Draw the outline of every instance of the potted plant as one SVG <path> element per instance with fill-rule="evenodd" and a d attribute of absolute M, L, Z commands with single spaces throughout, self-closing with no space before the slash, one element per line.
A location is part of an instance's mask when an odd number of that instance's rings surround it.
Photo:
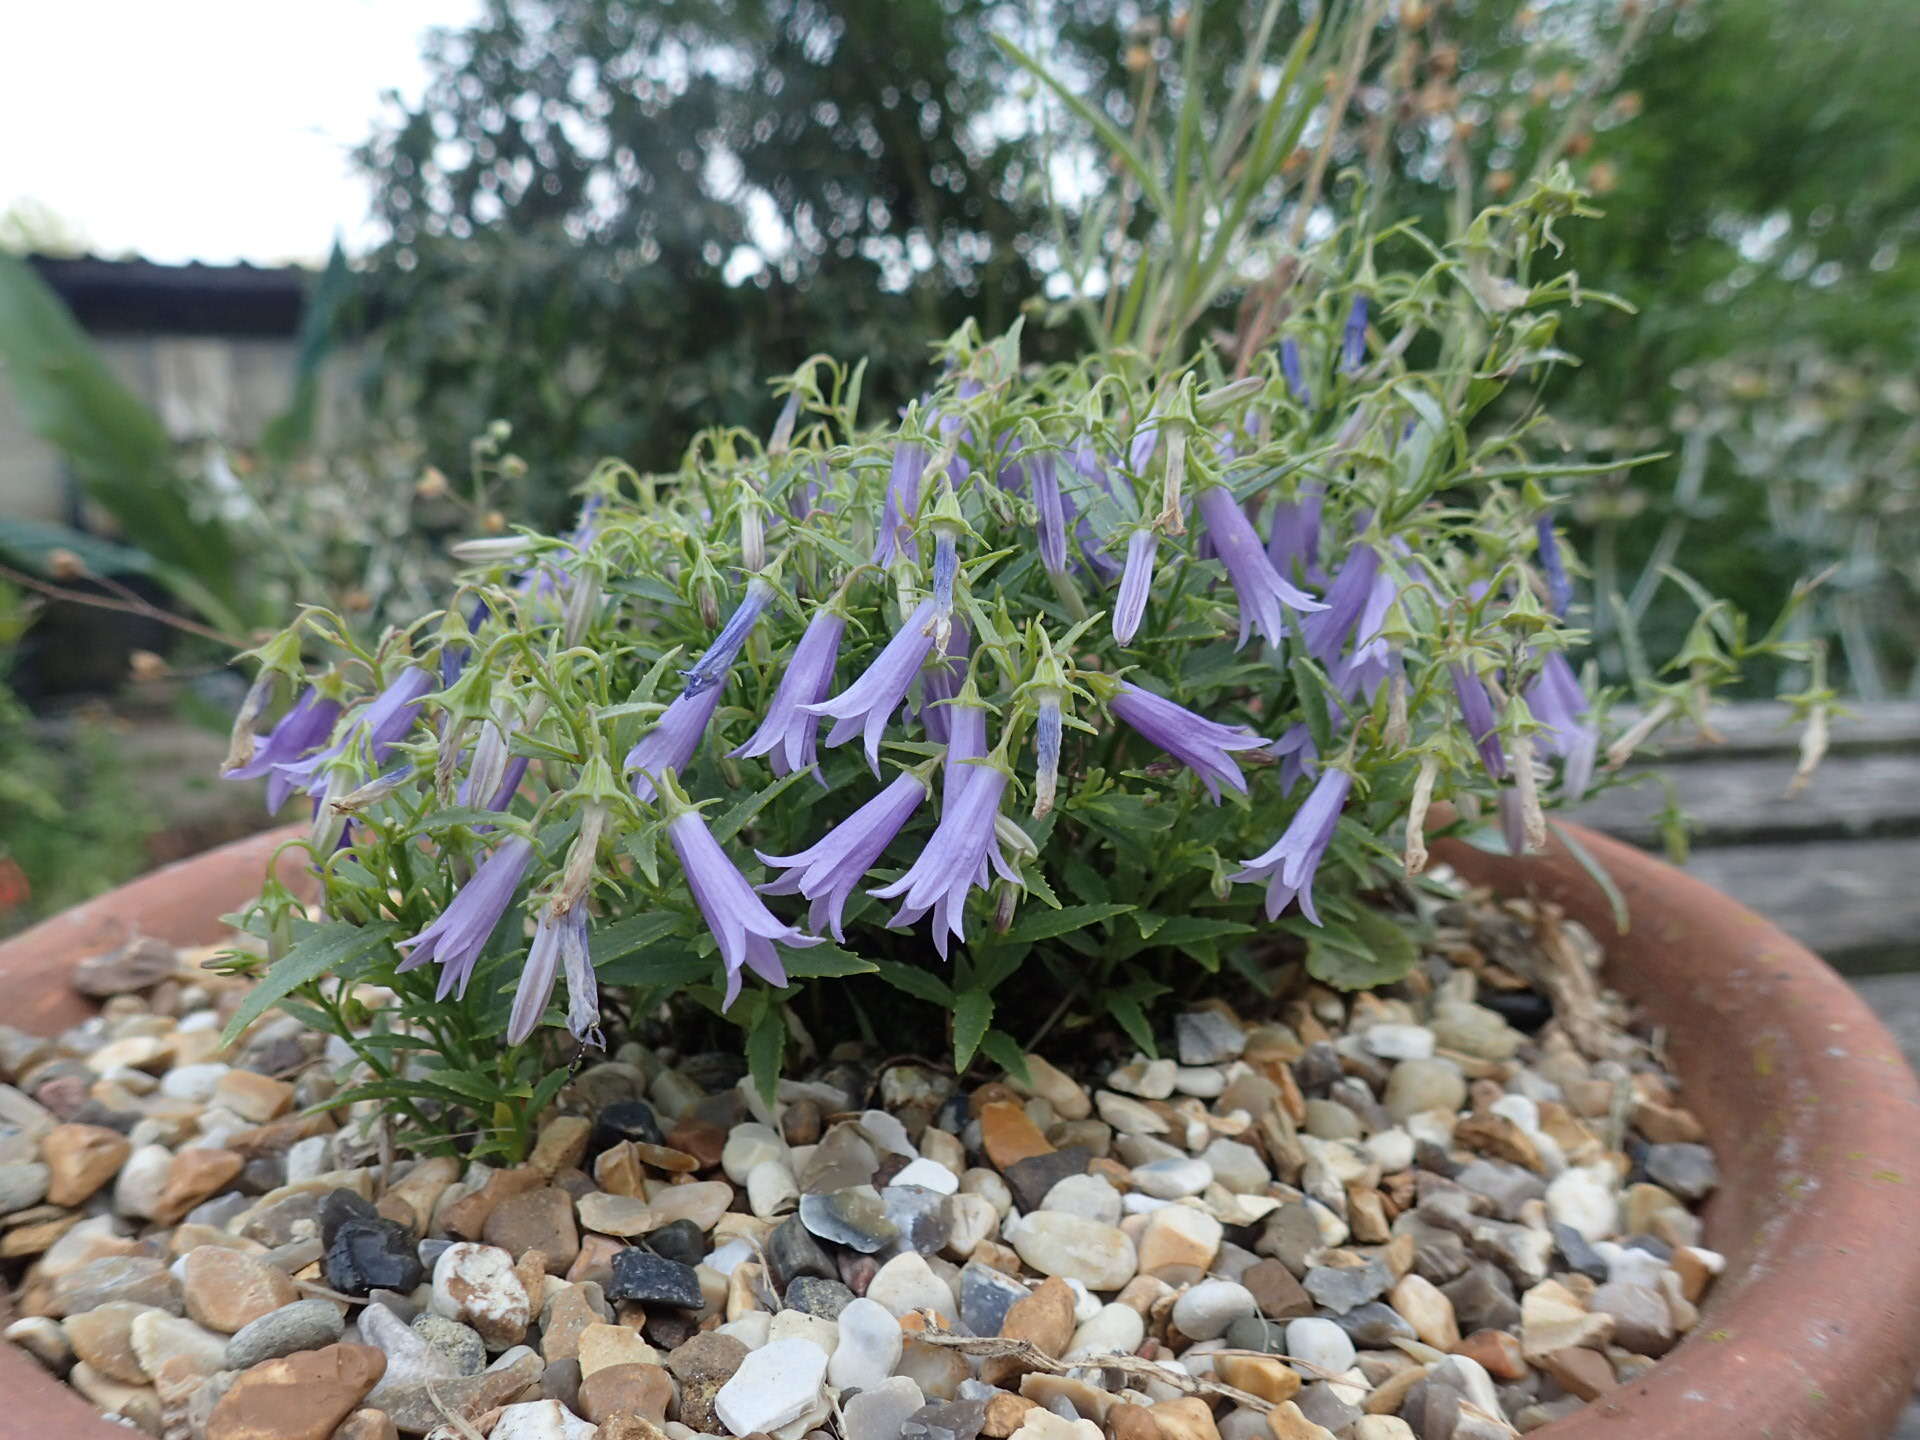
<path fill-rule="evenodd" d="M 622 1436 L 626 1415 L 734 1434 L 820 1425 L 834 1396 L 871 1408 L 909 1388 L 924 1422 L 1040 1439 L 1056 1422 L 1132 1435 L 1315 1434 L 1512 1433 L 1502 1406 L 1595 1399 L 1565 1435 L 1629 1418 L 1656 1433 L 1843 1433 L 1886 1414 L 1910 1375 L 1920 1280 L 1895 1216 L 1914 1156 L 1912 1085 L 1870 1016 L 1777 932 L 1646 860 L 1547 822 L 1546 812 L 1776 641 L 1707 600 L 1667 682 L 1643 682 L 1647 720 L 1609 742 L 1606 699 L 1574 667 L 1582 631 L 1551 507 L 1579 468 L 1555 464 L 1502 391 L 1553 363 L 1556 310 L 1591 298 L 1551 263 L 1555 226 L 1582 212 L 1568 172 L 1548 168 L 1439 246 L 1367 212 L 1331 213 L 1323 149 L 1292 214 L 1326 216 L 1313 241 L 1253 225 L 1313 112 L 1315 88 L 1280 86 L 1267 102 L 1246 91 L 1169 181 L 1086 107 L 1161 230 L 1110 305 L 1074 294 L 1091 343 L 1073 364 L 1024 362 L 1021 331 L 949 336 L 923 398 L 879 427 L 862 419 L 860 369 L 820 356 L 779 382 L 786 408 L 770 437 L 710 431 L 671 476 L 600 467 L 572 533 L 476 539 L 446 609 L 367 641 L 318 608 L 260 647 L 227 772 L 313 802 L 293 867 L 234 918 L 256 941 L 228 967 L 254 981 L 225 1024 L 236 1043 L 279 1005 L 332 1047 L 325 1101 L 363 1141 L 453 1168 L 470 1209 L 378 1210 L 372 1166 L 351 1167 L 294 1256 L 374 1348 L 338 1342 L 244 1368 L 207 1422 L 216 1435 L 286 1386 L 364 1399 L 409 1349 L 377 1288 L 466 1326 L 503 1375 L 511 1424 Z M 1527 905 L 1566 1055 L 1586 1024 L 1646 1074 L 1578 1069 L 1622 1098 L 1580 1113 L 1566 1084 L 1510 1064 L 1529 1042 L 1475 996 L 1483 969 L 1430 967 L 1438 904 L 1468 903 L 1423 876 L 1445 806 L 1448 864 Z M 1568 914 L 1586 924 L 1658 1024 L 1731 1180 L 1709 1251 L 1677 1205 L 1664 1238 L 1622 1229 L 1620 1191 L 1658 1163 L 1605 1115 L 1670 1103 L 1652 1048 L 1603 1014 L 1584 960 L 1550 948 Z M 1519 1339 L 1489 1322 L 1475 1360 L 1420 1265 L 1424 1237 L 1507 1298 Z M 552 1305 L 591 1282 L 593 1321 L 625 1331 L 620 1396 L 578 1355 L 533 1353 L 564 1328 Z M 1690 1282 L 1725 1264 L 1724 1296 L 1662 1370 Z M 1640 1343 L 1595 1286 L 1652 1294 L 1664 1338 Z M 624 1066 L 652 1087 L 613 1121 L 583 1077 Z M 1598 1253 L 1550 1227 L 1598 1188 L 1592 1240 L 1651 1239 Z M 1536 1350 L 1515 1287 L 1582 1337 Z M 733 1348 L 722 1384 L 681 1354 L 702 1326 Z M 850 1042 L 879 1062 L 881 1107 L 835 1063 Z M 1449 1093 L 1396 1111 L 1391 1087 L 1412 1072 Z M 1453 1178 L 1474 1163 L 1520 1187 L 1502 1201 Z M 1230 337 L 1203 332 L 1229 291 L 1246 299 Z M 1383 1307 L 1378 1334 L 1312 1312 Z M 1068 1377 L 1076 1346 L 1120 1385 Z M 1808 1315 L 1851 1334 L 1795 1341 Z M 368 1280 L 363 1244 L 405 1279 Z M 279 1239 L 252 1205 L 227 1223 Z M 1224 1040 L 1187 1045 L 1172 1015 Z"/>

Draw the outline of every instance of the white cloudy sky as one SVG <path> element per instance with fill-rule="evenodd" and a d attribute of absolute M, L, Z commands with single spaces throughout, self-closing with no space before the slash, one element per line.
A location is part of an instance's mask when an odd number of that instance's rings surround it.
<path fill-rule="evenodd" d="M 24 0 L 0 11 L 0 214 L 25 199 L 48 208 L 102 254 L 136 252 L 158 261 L 273 262 L 322 258 L 338 231 L 353 246 L 369 239 L 367 189 L 350 171 L 348 152 L 367 137 L 387 88 L 417 95 L 423 81 L 419 41 L 429 26 L 459 24 L 477 12 L 479 0 L 172 0 Z"/>

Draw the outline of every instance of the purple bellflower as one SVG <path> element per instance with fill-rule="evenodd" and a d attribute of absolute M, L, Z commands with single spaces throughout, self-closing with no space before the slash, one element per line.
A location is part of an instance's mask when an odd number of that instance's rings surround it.
<path fill-rule="evenodd" d="M 1059 484 L 1056 460 L 1052 454 L 1036 454 L 1028 467 L 1032 478 L 1032 493 L 1037 511 L 1037 530 L 1038 550 L 1043 567 L 1053 576 L 1064 574 L 1067 565 L 1066 508 Z"/>
<path fill-rule="evenodd" d="M 684 695 L 695 696 L 707 689 L 719 686 L 761 615 L 774 597 L 772 587 L 756 577 L 748 584 L 745 596 L 700 660 L 689 670 L 682 672 L 685 683 Z"/>
<path fill-rule="evenodd" d="M 898 881 L 869 893 L 880 899 L 901 899 L 901 906 L 888 924 L 896 928 L 912 925 L 931 911 L 934 917 L 933 937 L 937 952 L 946 959 L 949 935 L 964 942 L 964 908 L 969 889 L 982 884 L 988 865 L 1013 883 L 1019 879 L 1006 863 L 997 838 L 995 822 L 1007 781 L 1005 773 L 995 765 L 967 767 L 979 771 L 960 790 L 956 801 L 949 794 L 937 827 L 916 861 Z"/>
<path fill-rule="evenodd" d="M 594 1048 L 605 1048 L 599 1029 L 598 993 L 588 946 L 588 917 L 585 905 L 572 905 L 556 916 L 552 906 L 543 904 L 515 994 L 506 1035 L 509 1044 L 522 1044 L 535 1030 L 545 1010 L 558 976 L 564 971 L 569 999 L 568 1027 L 575 1039 Z"/>
<path fill-rule="evenodd" d="M 957 694 L 965 674 L 972 634 L 964 624 L 955 624 L 949 635 L 945 656 L 933 656 L 919 674 L 919 717 L 929 739 L 940 744 L 950 743 L 952 708 L 939 702 L 953 699 Z"/>
<path fill-rule="evenodd" d="M 432 961 L 441 966 L 436 998 L 443 1001 L 450 995 L 464 996 L 478 957 L 502 919 L 534 855 L 534 844 L 522 836 L 511 836 L 497 845 L 434 921 L 415 936 L 398 942 L 396 947 L 409 953 L 397 970 L 407 973 Z"/>
<path fill-rule="evenodd" d="M 1341 368 L 1343 373 L 1349 375 L 1357 373 L 1365 364 L 1369 315 L 1369 301 L 1365 295 L 1357 295 L 1353 301 L 1344 327 L 1342 341 Z"/>
<path fill-rule="evenodd" d="M 1496 780 L 1504 779 L 1508 772 L 1506 757 L 1496 732 L 1497 724 L 1491 697 L 1484 683 L 1463 664 L 1455 663 L 1449 667 L 1462 718 L 1489 776 Z"/>
<path fill-rule="evenodd" d="M 1598 731 L 1588 718 L 1591 707 L 1566 657 L 1557 651 L 1546 655 L 1540 672 L 1523 693 L 1531 715 L 1546 728 L 1536 739 L 1543 749 L 1564 759 L 1562 785 L 1567 801 L 1576 801 L 1583 797 L 1592 781 L 1599 745 Z"/>
<path fill-rule="evenodd" d="M 274 726 L 265 739 L 256 741 L 252 755 L 245 763 L 222 772 L 223 778 L 241 780 L 267 776 L 266 799 L 269 812 L 277 812 L 295 788 L 284 767 L 299 761 L 326 743 L 340 714 L 341 706 L 308 687 Z"/>
<path fill-rule="evenodd" d="M 784 987 L 787 982 L 784 967 L 772 945 L 776 941 L 796 949 L 822 944 L 822 937 L 806 935 L 774 916 L 712 835 L 699 811 L 688 807 L 668 822 L 668 834 L 690 889 L 720 949 L 726 970 L 725 1008 L 729 1008 L 740 992 L 742 968 L 749 969 L 769 984 Z"/>
<path fill-rule="evenodd" d="M 1052 809 L 1056 797 L 1063 736 L 1062 694 L 1059 690 L 1049 687 L 1040 689 L 1035 732 L 1036 796 L 1033 812 L 1034 818 L 1041 818 Z"/>
<path fill-rule="evenodd" d="M 1555 530 L 1551 512 L 1541 514 L 1536 521 L 1537 544 L 1539 561 L 1547 581 L 1551 611 L 1556 617 L 1564 618 L 1572 602 L 1572 587 Z"/>
<path fill-rule="evenodd" d="M 911 518 L 918 509 L 920 485 L 930 459 L 926 445 L 903 441 L 896 448 L 893 456 L 880 525 L 871 562 L 884 568 L 903 550 L 917 556 L 917 547 L 911 533 Z"/>
<path fill-rule="evenodd" d="M 1297 500 L 1276 502 L 1270 524 L 1267 554 L 1276 571 L 1285 579 L 1298 578 L 1321 584 L 1324 578 L 1319 559 L 1321 518 L 1325 491 L 1317 482 L 1302 485 Z"/>
<path fill-rule="evenodd" d="M 867 669 L 852 685 L 830 700 L 801 707 L 805 712 L 826 716 L 836 722 L 825 739 L 826 746 L 835 747 L 862 733 L 870 768 L 877 776 L 880 738 L 890 718 L 898 711 L 908 690 L 934 645 L 935 602 L 928 598 L 917 607 Z"/>
<path fill-rule="evenodd" d="M 801 709 L 824 699 L 831 688 L 838 651 L 844 633 L 845 619 L 830 603 L 817 609 L 794 650 L 762 722 L 752 737 L 730 754 L 737 758 L 769 755 L 774 774 L 781 777 L 814 765 L 820 716 Z"/>
<path fill-rule="evenodd" d="M 625 770 L 634 774 L 632 788 L 638 800 L 653 801 L 657 795 L 656 783 L 664 771 L 683 772 L 695 753 L 716 710 L 724 688 L 716 684 L 696 694 L 681 693 L 661 713 L 650 730 L 631 748 L 625 759 Z"/>
<path fill-rule="evenodd" d="M 1290 337 L 1283 340 L 1280 347 L 1281 366 L 1289 393 L 1296 403 L 1307 409 L 1312 409 L 1312 394 L 1305 380 L 1300 348 L 1296 339 Z"/>
<path fill-rule="evenodd" d="M 383 766 L 397 744 L 409 733 L 418 714 L 422 698 L 433 689 L 433 676 L 417 666 L 410 666 L 378 695 L 348 716 L 345 732 L 337 742 L 301 760 L 276 765 L 276 772 L 286 780 L 289 792 L 297 787 L 318 800 L 326 795 L 329 781 L 325 766 L 342 755 L 353 753 L 364 742 L 375 770 Z"/>
<path fill-rule="evenodd" d="M 1327 591 L 1325 608 L 1302 624 L 1308 653 L 1323 664 L 1330 664 L 1341 652 L 1361 620 L 1381 565 L 1381 557 L 1373 547 L 1363 543 L 1354 543 Z"/>
<path fill-rule="evenodd" d="M 1381 633 L 1388 613 L 1399 596 L 1392 579 L 1384 573 L 1376 573 L 1368 589 L 1363 607 L 1353 629 L 1354 649 L 1337 667 L 1332 678 L 1336 687 L 1350 699 L 1365 694 L 1370 700 L 1398 662 L 1397 653 Z"/>
<path fill-rule="evenodd" d="M 980 704 L 977 691 L 969 680 L 957 692 L 954 698 L 939 707 L 947 716 L 942 780 L 944 801 L 950 805 L 958 796 L 959 788 L 980 772 L 980 768 L 965 762 L 986 756 L 986 709 Z"/>
<path fill-rule="evenodd" d="M 924 779 L 912 772 L 902 772 L 882 791 L 806 850 L 790 856 L 758 855 L 764 864 L 787 873 L 757 888 L 764 894 L 800 894 L 810 902 L 808 925 L 816 933 L 828 927 L 836 940 L 844 943 L 843 911 L 856 888 L 929 793 Z"/>
<path fill-rule="evenodd" d="M 1267 883 L 1265 914 L 1274 920 L 1297 898 L 1302 914 L 1314 925 L 1321 925 L 1311 890 L 1317 869 L 1332 838 L 1352 784 L 1352 777 L 1342 770 L 1326 769 L 1275 845 L 1231 877 L 1234 882 Z"/>
<path fill-rule="evenodd" d="M 1299 779 L 1313 776 L 1318 770 L 1319 751 L 1308 725 L 1303 721 L 1291 725 L 1272 745 L 1272 752 L 1279 760 L 1279 782 L 1283 793 L 1289 793 Z"/>
<path fill-rule="evenodd" d="M 1112 631 L 1115 641 L 1123 645 L 1131 643 L 1138 630 L 1152 584 L 1158 544 L 1158 532 L 1149 524 L 1136 529 L 1129 539 L 1125 568 L 1121 578 L 1113 614 Z"/>
<path fill-rule="evenodd" d="M 1197 504 L 1220 559 L 1224 564 L 1239 600 L 1240 618 L 1239 646 L 1245 645 L 1252 630 L 1257 628 L 1270 644 L 1279 645 L 1284 641 L 1284 607 L 1302 615 L 1325 610 L 1325 606 L 1283 578 L 1270 562 L 1250 522 L 1230 491 L 1222 486 L 1212 486 L 1201 492 Z"/>
<path fill-rule="evenodd" d="M 1244 795 L 1248 792 L 1246 782 L 1231 752 L 1261 748 L 1268 742 L 1245 727 L 1219 724 L 1130 682 L 1121 682 L 1108 708 L 1141 736 L 1196 772 L 1216 805 L 1219 801 L 1222 783 Z"/>

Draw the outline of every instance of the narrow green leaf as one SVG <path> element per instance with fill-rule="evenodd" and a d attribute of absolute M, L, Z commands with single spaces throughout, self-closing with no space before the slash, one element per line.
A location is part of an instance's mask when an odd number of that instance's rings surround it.
<path fill-rule="evenodd" d="M 1013 1037 L 1000 1029 L 989 1030 L 980 1047 L 985 1054 L 1022 1085 L 1030 1085 L 1031 1078 L 1024 1051 Z"/>
<path fill-rule="evenodd" d="M 960 995 L 954 1009 L 953 1033 L 956 1071 L 963 1073 L 971 1063 L 984 1038 L 994 1010 L 994 1002 L 989 991 L 975 988 Z"/>
<path fill-rule="evenodd" d="M 1607 898 L 1616 929 L 1623 935 L 1629 932 L 1631 919 L 1626 899 L 1610 874 L 1585 845 L 1564 824 L 1550 819 L 1548 824 L 1574 858 Z"/>
<path fill-rule="evenodd" d="M 231 1043 L 250 1025 L 276 1003 L 308 983 L 363 958 L 389 942 L 395 927 L 390 924 L 358 926 L 345 922 L 315 926 L 270 967 L 249 992 L 223 1032 L 223 1043 Z"/>
<path fill-rule="evenodd" d="M 769 1105 L 774 1104 L 787 1037 L 783 1009 L 777 1002 L 766 1005 L 747 1037 L 745 1051 L 751 1077 L 757 1090 Z"/>
<path fill-rule="evenodd" d="M 953 993 L 949 986 L 927 971 L 896 961 L 873 961 L 876 972 L 888 983 L 915 997 L 950 1009 L 954 1003 Z"/>
<path fill-rule="evenodd" d="M 1402 925 L 1388 915 L 1363 904 L 1355 908 L 1349 928 L 1331 922 L 1308 934 L 1307 970 L 1315 978 L 1340 990 L 1358 990 L 1392 983 L 1408 975 L 1418 958 L 1418 947 Z"/>
<path fill-rule="evenodd" d="M 1135 906 L 1113 903 L 1068 906 L 1055 910 L 1039 910 L 1021 914 L 998 943 L 1005 944 L 1031 943 L 1071 933 L 1133 910 Z"/>
<path fill-rule="evenodd" d="M 835 978 L 875 972 L 879 968 L 876 963 L 830 944 L 795 950 L 783 948 L 781 959 L 789 979 L 820 978 Z"/>
<path fill-rule="evenodd" d="M 794 771 L 738 802 L 722 815 L 711 827 L 714 838 L 723 844 L 731 840 L 771 802 L 797 783 L 814 780 L 811 769 Z"/>
<path fill-rule="evenodd" d="M 589 954 L 596 969 L 637 953 L 672 935 L 684 932 L 688 922 L 687 917 L 673 911 L 657 911 L 627 918 L 594 931 L 589 940 Z"/>
<path fill-rule="evenodd" d="M 1141 1050 L 1151 1058 L 1157 1058 L 1158 1054 L 1151 1027 L 1141 1003 L 1129 994 L 1111 993 L 1104 1000 L 1107 1011 Z"/>

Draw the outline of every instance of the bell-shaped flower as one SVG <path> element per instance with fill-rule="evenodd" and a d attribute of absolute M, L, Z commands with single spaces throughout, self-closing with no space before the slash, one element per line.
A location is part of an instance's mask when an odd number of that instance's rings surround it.
<path fill-rule="evenodd" d="M 1327 592 L 1324 608 L 1301 625 L 1309 655 L 1330 667 L 1346 646 L 1361 619 L 1381 567 L 1381 557 L 1375 548 L 1363 542 L 1354 542 Z"/>
<path fill-rule="evenodd" d="M 787 873 L 757 888 L 764 894 L 800 894 L 810 902 L 808 926 L 817 933 L 828 927 L 836 940 L 844 943 L 843 911 L 853 892 L 929 793 L 922 774 L 909 770 L 896 776 L 882 791 L 806 850 L 790 856 L 759 854 L 763 863 Z"/>
<path fill-rule="evenodd" d="M 415 936 L 395 943 L 407 956 L 397 969 L 404 974 L 433 961 L 441 967 L 436 998 L 444 1001 L 449 995 L 464 995 L 479 956 L 505 914 L 535 852 L 531 840 L 512 835 L 496 846 L 435 920 Z"/>
<path fill-rule="evenodd" d="M 251 755 L 245 763 L 224 770 L 221 777 L 233 780 L 267 777 L 267 805 L 269 812 L 277 812 L 294 790 L 294 782 L 284 768 L 307 757 L 326 743 L 342 709 L 337 702 L 324 697 L 312 687 L 307 687 L 264 739 L 255 741 Z"/>
<path fill-rule="evenodd" d="M 1341 371 L 1349 375 L 1357 373 L 1365 364 L 1367 349 L 1367 331 L 1369 320 L 1369 301 L 1365 295 L 1356 295 L 1352 302 L 1343 332 L 1341 358 Z"/>
<path fill-rule="evenodd" d="M 1284 642 L 1284 609 L 1304 615 L 1323 610 L 1327 607 L 1283 578 L 1270 561 L 1246 515 L 1229 490 L 1222 486 L 1210 486 L 1199 495 L 1198 508 L 1238 597 L 1240 618 L 1239 645 L 1244 646 L 1255 628 L 1272 644 L 1278 646 Z"/>
<path fill-rule="evenodd" d="M 1540 514 L 1536 521 L 1537 552 L 1540 565 L 1547 582 L 1550 608 L 1555 617 L 1564 618 L 1572 602 L 1572 586 L 1550 512 Z"/>
<path fill-rule="evenodd" d="M 917 558 L 917 548 L 912 536 L 913 518 L 918 508 L 920 486 L 930 459 L 928 448 L 921 442 L 902 440 L 895 447 L 871 563 L 883 568 L 892 564 L 895 556 L 903 551 Z"/>
<path fill-rule="evenodd" d="M 1066 504 L 1060 488 L 1056 458 L 1050 452 L 1033 455 L 1028 467 L 1032 478 L 1032 495 L 1037 511 L 1037 532 L 1038 550 L 1043 567 L 1053 576 L 1064 575 L 1067 566 Z"/>
<path fill-rule="evenodd" d="M 1508 766 L 1499 735 L 1491 697 L 1485 685 L 1466 664 L 1456 662 L 1448 666 L 1461 715 L 1471 739 L 1479 753 L 1487 774 L 1496 781 L 1507 777 Z"/>
<path fill-rule="evenodd" d="M 598 1027 L 600 1017 L 597 986 L 589 952 L 589 928 L 586 907 L 575 903 L 556 914 L 554 904 L 541 905 L 531 945 L 515 993 L 506 1034 L 508 1044 L 522 1044 L 538 1025 L 560 974 L 565 973 L 569 1002 L 568 1027 L 575 1039 L 594 1048 L 605 1048 Z"/>
<path fill-rule="evenodd" d="M 1120 582 L 1112 619 L 1112 633 L 1117 643 L 1124 645 L 1131 642 L 1138 630 L 1152 585 L 1159 537 L 1156 528 L 1144 524 L 1129 537 L 1125 567 Z"/>
<path fill-rule="evenodd" d="M 831 602 L 816 609 L 793 652 L 760 726 L 745 743 L 730 753 L 737 758 L 768 756 L 775 775 L 781 777 L 814 765 L 820 716 L 804 709 L 824 699 L 831 687 L 836 660 L 845 627 L 845 618 Z"/>
<path fill-rule="evenodd" d="M 775 941 L 793 948 L 804 948 L 824 943 L 820 937 L 806 935 L 774 916 L 712 835 L 699 811 L 690 807 L 680 811 L 667 825 L 669 840 L 679 860 L 689 888 L 720 949 L 726 972 L 725 1008 L 729 1008 L 740 993 L 742 969 L 749 969 L 769 984 L 784 987 L 787 982 L 784 967 L 773 947 Z"/>
<path fill-rule="evenodd" d="M 1282 577 L 1322 583 L 1323 575 L 1319 560 L 1321 519 L 1325 491 L 1316 481 L 1302 484 L 1297 499 L 1276 501 L 1269 525 L 1268 558 Z"/>
<path fill-rule="evenodd" d="M 1289 337 L 1282 341 L 1280 348 L 1281 369 L 1290 395 L 1295 402 L 1307 409 L 1312 409 L 1312 394 L 1305 378 L 1300 347 L 1296 339 Z"/>
<path fill-rule="evenodd" d="M 1007 865 L 996 832 L 996 821 L 1008 777 L 997 761 L 969 766 L 979 772 L 959 788 L 957 800 L 949 789 L 938 825 L 917 860 L 898 881 L 869 893 L 880 899 L 900 899 L 902 904 L 889 923 L 894 928 L 912 925 L 931 911 L 934 917 L 933 938 L 938 953 L 946 958 L 949 936 L 964 941 L 964 912 L 967 893 L 977 885 L 984 887 L 989 865 L 1006 879 L 1018 884 L 1018 874 Z"/>
<path fill-rule="evenodd" d="M 766 582 L 756 577 L 749 582 L 745 596 L 700 660 L 683 674 L 686 695 L 694 696 L 710 688 L 718 688 L 759 618 L 773 597 L 773 588 Z"/>
<path fill-rule="evenodd" d="M 1231 753 L 1261 748 L 1268 743 L 1245 726 L 1229 726 L 1209 719 L 1137 685 L 1122 680 L 1107 705 L 1111 712 L 1149 742 L 1192 769 L 1201 779 L 1214 803 L 1219 803 L 1222 783 L 1245 795 L 1248 786 Z"/>
<path fill-rule="evenodd" d="M 829 717 L 836 722 L 824 740 L 832 748 L 862 734 L 870 768 L 877 776 L 879 744 L 887 723 L 900 708 L 908 690 L 934 645 L 933 626 L 936 618 L 934 601 L 928 598 L 917 607 L 866 670 L 853 684 L 832 699 L 800 707 L 806 712 Z"/>
<path fill-rule="evenodd" d="M 1543 659 L 1539 673 L 1522 693 L 1531 715 L 1546 728 L 1534 738 L 1542 749 L 1563 759 L 1562 785 L 1565 799 L 1571 803 L 1583 798 L 1592 781 L 1599 747 L 1599 731 L 1590 719 L 1591 706 L 1565 654 L 1550 651 Z"/>
<path fill-rule="evenodd" d="M 374 770 L 382 769 L 397 744 L 409 734 L 419 713 L 422 698 L 435 687 L 429 671 L 410 665 L 389 685 L 365 705 L 349 714 L 343 733 L 335 743 L 300 760 L 277 765 L 276 772 L 286 780 L 289 790 L 299 788 L 318 800 L 326 795 L 329 784 L 328 765 L 340 756 L 357 756 L 364 745 Z"/>
<path fill-rule="evenodd" d="M 955 698 L 966 671 L 972 632 L 963 624 L 956 624 L 950 633 L 945 654 L 932 656 L 919 675 L 919 717 L 929 739 L 944 746 L 951 738 L 952 708 L 944 702 Z"/>
<path fill-rule="evenodd" d="M 682 773 L 689 764 L 717 708 L 724 688 L 715 684 L 695 694 L 683 693 L 673 700 L 626 755 L 623 769 L 633 774 L 632 791 L 642 801 L 653 801 L 658 794 L 657 781 L 666 772 Z"/>
<path fill-rule="evenodd" d="M 1352 784 L 1352 777 L 1342 770 L 1327 768 L 1276 843 L 1230 878 L 1237 883 L 1267 883 L 1265 914 L 1273 920 L 1297 899 L 1302 914 L 1315 926 L 1321 923 L 1311 892 L 1318 867 L 1333 836 Z"/>

